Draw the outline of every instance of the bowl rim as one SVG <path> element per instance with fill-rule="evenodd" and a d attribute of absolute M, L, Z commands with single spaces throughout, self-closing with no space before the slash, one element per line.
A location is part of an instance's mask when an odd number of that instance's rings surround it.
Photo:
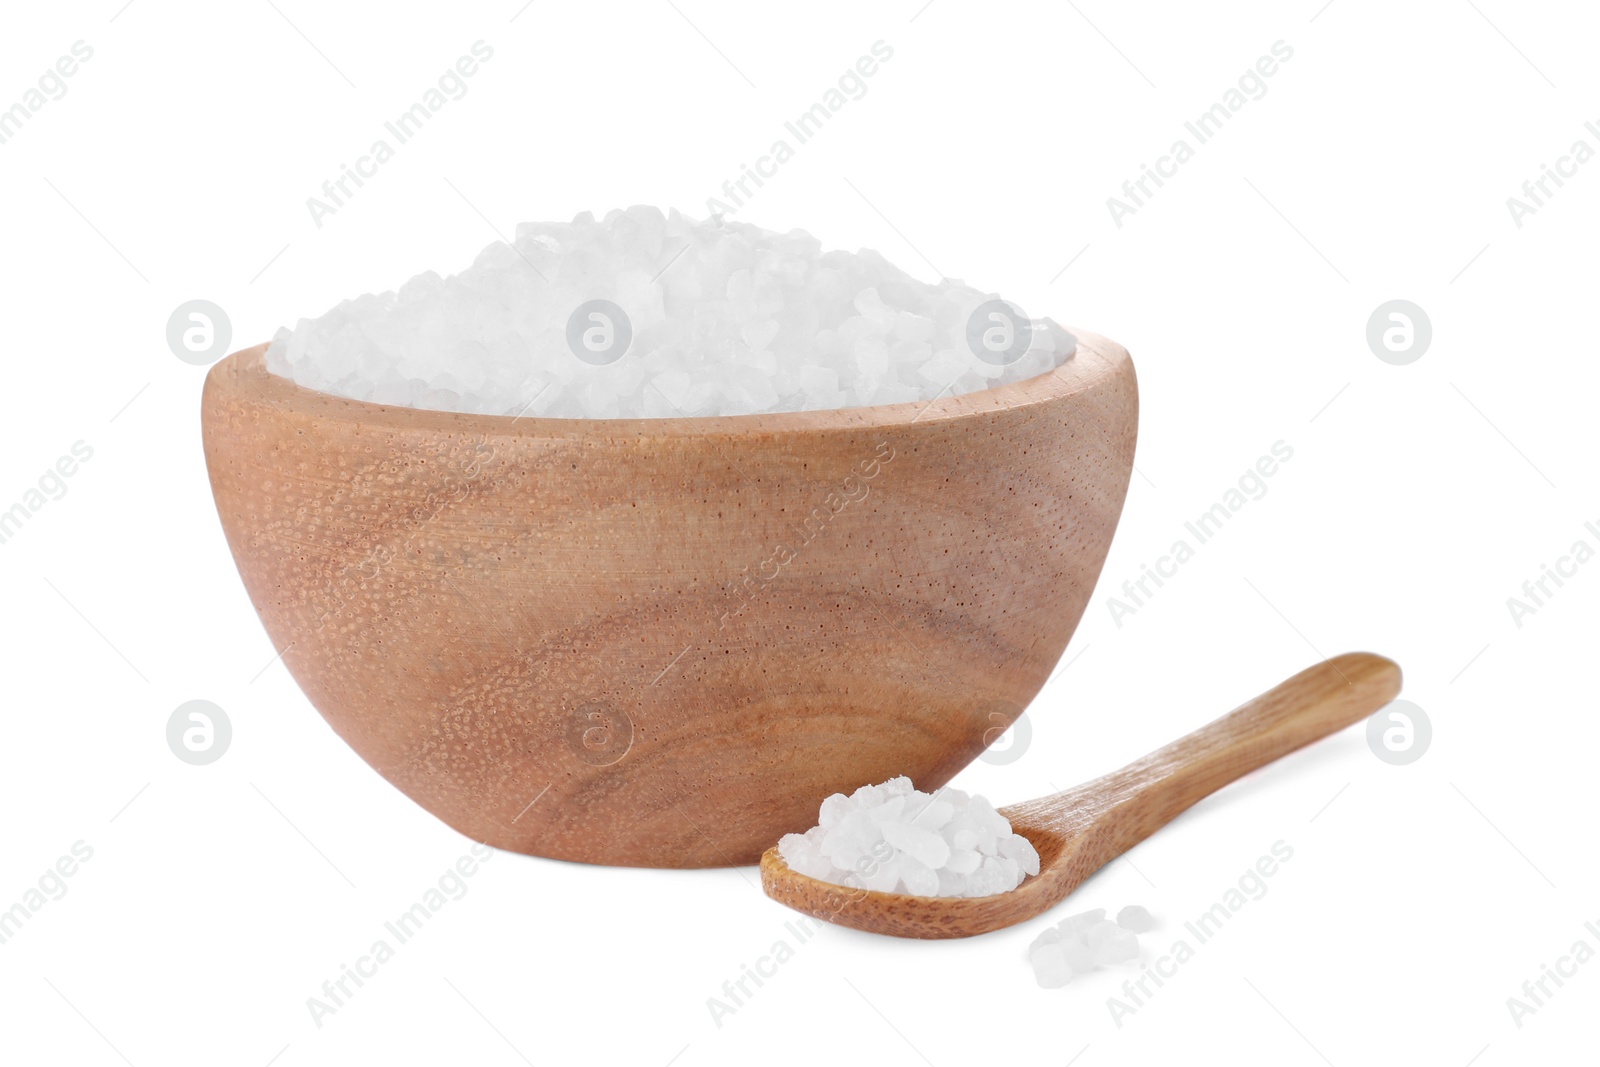
<path fill-rule="evenodd" d="M 1091 389 L 1125 369 L 1132 359 L 1124 346 L 1099 335 L 1068 327 L 1078 344 L 1073 354 L 1057 367 L 1023 380 L 953 396 L 874 406 L 709 416 L 639 417 L 597 419 L 456 412 L 362 401 L 312 389 L 267 369 L 265 357 L 270 341 L 235 352 L 214 364 L 206 378 L 206 394 L 218 388 L 249 399 L 251 394 L 280 411 L 329 420 L 358 422 L 373 429 L 408 430 L 422 429 L 493 436 L 664 438 L 716 434 L 732 436 L 776 434 L 807 431 L 885 429 L 919 424 L 927 426 L 1060 400 Z"/>

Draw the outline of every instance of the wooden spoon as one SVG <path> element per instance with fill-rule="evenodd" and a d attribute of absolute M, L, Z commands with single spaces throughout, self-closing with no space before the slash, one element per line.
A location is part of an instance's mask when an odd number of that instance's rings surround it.
<path fill-rule="evenodd" d="M 1195 803 L 1243 775 L 1363 719 L 1395 698 L 1401 687 L 1401 669 L 1390 660 L 1368 653 L 1347 653 L 1313 666 L 1206 726 L 1113 773 L 1064 792 L 1000 809 L 1015 831 L 1030 839 L 1040 855 L 1041 870 L 1012 892 L 976 898 L 926 897 L 879 892 L 828 883 L 791 871 L 773 846 L 764 853 L 760 866 L 763 887 L 770 897 L 796 910 L 835 923 L 874 933 L 925 939 L 967 937 L 1007 927 L 1039 915 L 1061 901 L 1095 871 L 1141 841 Z"/>

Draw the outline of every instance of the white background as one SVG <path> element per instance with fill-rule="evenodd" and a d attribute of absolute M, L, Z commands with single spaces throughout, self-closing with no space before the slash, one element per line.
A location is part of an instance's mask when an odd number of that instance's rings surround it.
<path fill-rule="evenodd" d="M 1505 202 L 1600 119 L 1595 14 L 1581 5 L 1468 0 L 1202 4 L 728 3 L 345 5 L 112 1 L 8 9 L 0 39 L 0 106 L 10 106 L 78 39 L 95 55 L 0 152 L 7 377 L 0 510 L 16 502 L 80 439 L 94 455 L 0 552 L 7 649 L 0 908 L 13 904 L 80 839 L 94 855 L 0 952 L 0 1058 L 15 1063 L 160 1064 L 839 1062 L 1153 1062 L 1505 1064 L 1591 1060 L 1600 963 L 1587 964 L 1518 1028 L 1505 1002 L 1600 920 L 1594 836 L 1596 561 L 1517 627 L 1505 602 L 1600 521 L 1594 473 L 1596 161 L 1517 227 Z M 956 276 L 1122 342 L 1135 354 L 1143 400 L 1138 469 L 1103 580 L 1055 677 L 1031 709 L 1032 745 L 1009 765 L 976 763 L 955 781 L 1002 804 L 1078 783 L 1189 730 L 1323 656 L 1361 647 L 1395 657 L 1434 728 L 1432 747 L 1411 766 L 1385 765 L 1355 728 L 1224 791 L 1095 877 L 1048 919 L 966 942 L 917 944 L 827 928 L 719 1028 L 705 1002 L 783 937 L 790 914 L 761 895 L 754 870 L 613 871 L 502 854 L 320 1029 L 305 1004 L 470 846 L 370 771 L 325 725 L 286 673 L 251 610 L 213 512 L 198 436 L 201 369 L 176 360 L 163 339 L 168 314 L 195 297 L 224 306 L 241 349 L 297 318 L 429 268 L 454 269 L 516 223 L 648 201 L 695 213 L 879 39 L 895 56 L 738 216 L 774 229 L 806 227 L 831 247 L 875 247 L 922 277 Z M 1068 910 L 1142 902 L 1164 923 L 1144 940 L 1152 959 L 1279 839 L 1295 854 L 1232 923 L 1119 1028 L 1107 1008 L 1122 972 L 1041 991 L 1024 960 L 1027 942 Z M 345 208 L 316 228 L 304 204 L 480 38 L 495 57 Z M 1138 613 L 1116 626 L 1104 603 L 1280 439 L 1294 459 Z M 1115 226 L 1105 203 L 1281 39 L 1294 57 L 1142 210 Z M 193 697 L 225 707 L 235 736 L 219 763 L 192 768 L 166 748 L 167 716 Z M 1435 334 L 1423 359 L 1391 367 L 1366 347 L 1368 314 L 1395 297 L 1422 305 Z"/>

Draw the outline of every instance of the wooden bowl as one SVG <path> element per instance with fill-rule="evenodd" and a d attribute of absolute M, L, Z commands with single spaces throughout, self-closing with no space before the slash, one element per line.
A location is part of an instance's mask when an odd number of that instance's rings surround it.
<path fill-rule="evenodd" d="M 938 788 L 994 741 L 1037 693 L 1065 648 L 1098 579 L 1125 497 L 1136 439 L 1137 389 L 1128 352 L 1106 339 L 1079 332 L 1078 352 L 1058 369 L 1021 382 L 931 402 L 826 411 L 700 418 L 583 420 L 471 415 L 375 405 L 312 391 L 265 370 L 265 345 L 230 355 L 208 373 L 201 409 L 205 451 L 218 512 L 242 579 L 275 647 L 313 705 L 362 757 L 412 799 L 467 836 L 507 850 L 592 863 L 689 868 L 752 863 L 784 833 L 811 827 L 824 796 L 905 773 L 924 791 Z"/>

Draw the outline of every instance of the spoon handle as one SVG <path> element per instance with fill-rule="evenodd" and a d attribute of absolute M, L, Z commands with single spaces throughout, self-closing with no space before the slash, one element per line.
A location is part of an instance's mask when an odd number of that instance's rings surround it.
<path fill-rule="evenodd" d="M 1306 669 L 1217 720 L 1115 772 L 1059 794 L 1006 809 L 1033 823 L 1073 837 L 1092 831 L 1099 863 L 1108 862 L 1217 789 L 1295 750 L 1360 721 L 1395 698 L 1401 687 L 1401 669 L 1389 659 L 1368 653 L 1346 653 Z"/>

